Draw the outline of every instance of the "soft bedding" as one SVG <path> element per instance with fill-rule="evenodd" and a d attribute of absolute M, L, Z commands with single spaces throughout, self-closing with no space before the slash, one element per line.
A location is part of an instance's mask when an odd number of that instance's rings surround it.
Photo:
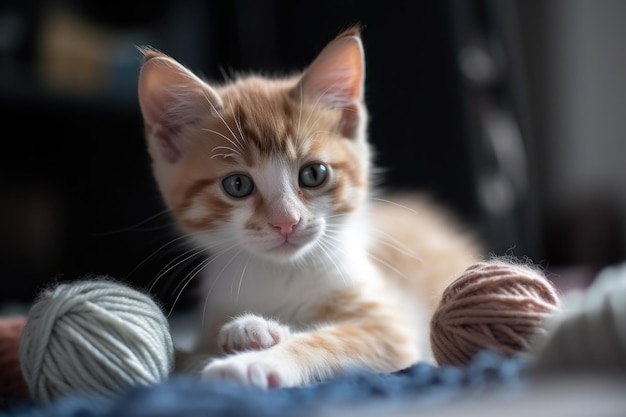
<path fill-rule="evenodd" d="M 467 367 L 439 367 L 425 363 L 419 363 L 403 371 L 390 374 L 379 374 L 367 372 L 355 372 L 324 382 L 304 387 L 273 389 L 266 391 L 220 382 L 209 382 L 181 376 L 151 386 L 134 388 L 118 396 L 110 398 L 99 398 L 88 395 L 67 396 L 45 405 L 28 402 L 18 402 L 10 405 L 7 410 L 8 416 L 19 417 L 122 417 L 189 417 L 212 416 L 252 417 L 277 416 L 286 417 L 326 415 L 339 411 L 347 411 L 356 407 L 368 409 L 386 409 L 409 406 L 414 410 L 432 409 L 458 399 L 503 389 L 510 393 L 523 389 L 528 361 L 521 357 L 506 357 L 492 352 L 486 351 L 476 356 Z"/>

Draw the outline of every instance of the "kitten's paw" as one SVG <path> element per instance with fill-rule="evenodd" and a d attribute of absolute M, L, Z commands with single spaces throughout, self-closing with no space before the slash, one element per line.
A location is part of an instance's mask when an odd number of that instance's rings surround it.
<path fill-rule="evenodd" d="M 246 314 L 235 319 L 225 324 L 220 331 L 218 335 L 218 345 L 223 352 L 227 354 L 249 350 L 261 350 L 269 348 L 287 339 L 290 334 L 289 328 L 275 321 L 251 314 Z"/>
<path fill-rule="evenodd" d="M 236 382 L 245 385 L 253 386 L 264 389 L 271 388 L 296 386 L 302 383 L 302 379 L 296 367 L 283 357 L 270 351 L 249 351 L 211 361 L 202 371 L 201 374 L 204 379 L 224 379 Z"/>

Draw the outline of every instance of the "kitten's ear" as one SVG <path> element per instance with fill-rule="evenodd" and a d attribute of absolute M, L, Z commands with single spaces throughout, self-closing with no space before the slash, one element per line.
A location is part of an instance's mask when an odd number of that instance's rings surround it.
<path fill-rule="evenodd" d="M 139 77 L 138 88 L 139 102 L 146 129 L 146 134 L 151 150 L 160 153 L 152 157 L 161 156 L 169 162 L 176 162 L 183 153 L 183 140 L 178 135 L 183 126 L 195 123 L 204 115 L 217 113 L 222 106 L 221 98 L 212 88 L 174 59 L 153 49 L 147 48 L 139 48 L 144 57 Z"/>
<path fill-rule="evenodd" d="M 343 113 L 340 127 L 343 134 L 348 137 L 353 137 L 358 124 L 360 104 L 363 100 L 363 96 L 365 73 L 364 54 L 359 28 L 353 28 L 344 32 L 328 44 L 306 70 L 301 80 L 301 90 L 308 97 L 322 105 L 333 108 L 342 109 Z"/>

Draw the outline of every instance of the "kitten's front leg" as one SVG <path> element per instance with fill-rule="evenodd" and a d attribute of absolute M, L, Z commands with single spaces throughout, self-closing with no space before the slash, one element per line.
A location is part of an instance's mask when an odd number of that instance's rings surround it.
<path fill-rule="evenodd" d="M 286 340 L 290 335 L 290 331 L 288 327 L 279 323 L 276 321 L 252 314 L 245 314 L 235 318 L 223 326 L 218 335 L 218 345 L 222 352 L 228 354 L 250 350 L 263 350 L 271 347 Z"/>
<path fill-rule="evenodd" d="M 296 372 L 296 368 L 288 364 L 280 354 L 259 352 L 276 346 L 290 337 L 290 329 L 274 320 L 248 313 L 235 318 L 223 325 L 218 334 L 217 342 L 220 350 L 230 356 L 214 359 L 201 371 L 202 377 L 226 379 L 239 382 L 246 385 L 252 385 L 263 388 L 291 385 L 296 385 L 300 379 Z"/>
<path fill-rule="evenodd" d="M 298 366 L 290 360 L 290 356 L 281 353 L 280 345 L 276 345 L 272 348 L 260 351 L 247 351 L 221 358 L 214 359 L 205 366 L 201 373 L 202 377 L 206 379 L 223 379 L 239 383 L 243 385 L 249 385 L 264 388 L 295 386 L 301 384 L 304 379 Z"/>
<path fill-rule="evenodd" d="M 204 378 L 221 378 L 262 388 L 296 386 L 327 378 L 351 368 L 357 367 L 377 371 L 393 371 L 403 369 L 418 359 L 411 328 L 400 324 L 391 317 L 374 313 L 370 310 L 370 316 L 347 319 L 308 331 L 294 334 L 286 340 L 264 350 L 243 352 L 212 360 L 204 368 L 201 373 Z M 356 309 L 361 312 L 368 310 Z M 371 304 L 369 308 L 376 309 Z"/>

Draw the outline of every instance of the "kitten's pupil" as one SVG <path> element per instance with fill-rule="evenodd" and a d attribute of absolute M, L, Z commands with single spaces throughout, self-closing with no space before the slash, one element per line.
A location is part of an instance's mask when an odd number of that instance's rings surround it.
<path fill-rule="evenodd" d="M 308 187 L 317 187 L 323 184 L 327 177 L 327 167 L 322 164 L 312 164 L 302 169 L 299 176 L 299 182 L 301 186 Z"/>
<path fill-rule="evenodd" d="M 241 198 L 245 197 L 249 195 L 253 192 L 254 188 L 254 184 L 251 178 L 245 175 L 241 174 L 235 174 L 227 177 L 222 181 L 222 186 L 226 193 L 233 197 L 237 198 Z"/>

